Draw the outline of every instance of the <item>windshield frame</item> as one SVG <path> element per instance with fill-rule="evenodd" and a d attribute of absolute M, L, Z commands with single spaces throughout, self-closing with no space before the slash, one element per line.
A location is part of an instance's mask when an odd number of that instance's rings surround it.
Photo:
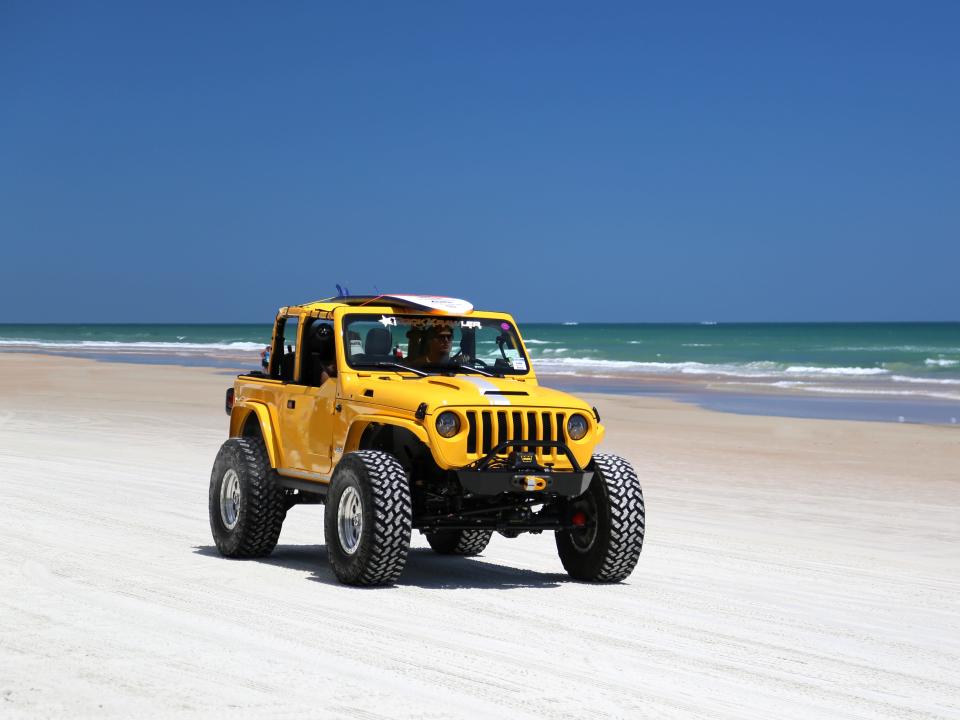
<path fill-rule="evenodd" d="M 483 370 L 497 378 L 511 377 L 518 378 L 527 378 L 533 375 L 533 367 L 518 327 L 510 316 L 484 314 L 468 315 L 444 315 L 432 313 L 407 313 L 385 312 L 379 308 L 375 311 L 345 312 L 339 318 L 339 338 L 345 367 L 355 372 L 426 373 L 430 375 L 447 375 L 460 373 L 482 378 L 485 374 L 474 371 Z M 411 364 L 411 371 L 398 368 L 377 368 L 374 361 L 353 364 L 347 336 L 349 324 L 360 320 L 376 322 L 378 316 L 396 318 L 398 327 L 412 320 L 422 320 L 429 323 L 435 321 L 455 323 L 468 322 L 497 322 L 509 325 L 509 330 L 503 330 L 512 336 L 516 350 L 525 365 L 525 370 L 497 368 L 486 364 L 477 368 L 469 364 L 452 363 L 444 364 L 429 364 L 422 367 Z M 405 357 L 396 361 L 402 364 L 408 364 L 409 358 Z"/>

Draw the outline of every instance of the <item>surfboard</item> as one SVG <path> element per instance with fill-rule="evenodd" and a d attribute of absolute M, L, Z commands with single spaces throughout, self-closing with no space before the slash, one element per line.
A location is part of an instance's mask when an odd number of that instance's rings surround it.
<path fill-rule="evenodd" d="M 466 300 L 441 296 L 384 294 L 373 296 L 346 296 L 330 298 L 330 302 L 340 302 L 351 305 L 371 305 L 380 304 L 452 315 L 470 314 L 474 308 L 472 304 Z"/>

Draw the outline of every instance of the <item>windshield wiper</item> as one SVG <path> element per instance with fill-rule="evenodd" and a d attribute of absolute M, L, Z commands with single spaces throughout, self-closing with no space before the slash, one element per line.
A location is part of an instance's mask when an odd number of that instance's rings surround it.
<path fill-rule="evenodd" d="M 411 372 L 421 377 L 425 377 L 431 374 L 417 368 L 400 363 L 383 361 L 379 361 L 377 362 L 367 362 L 354 364 L 353 367 L 358 368 L 371 367 L 387 369 L 397 369 Z"/>
<path fill-rule="evenodd" d="M 501 375 L 499 375 L 486 370 L 466 365 L 456 365 L 451 369 L 455 371 L 458 370 L 477 373 L 487 377 L 504 377 Z"/>

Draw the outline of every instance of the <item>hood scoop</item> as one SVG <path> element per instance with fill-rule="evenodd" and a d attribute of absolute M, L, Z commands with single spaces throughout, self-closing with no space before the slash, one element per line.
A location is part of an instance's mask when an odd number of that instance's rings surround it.
<path fill-rule="evenodd" d="M 509 396 L 528 396 L 529 392 L 523 391 L 492 390 L 484 391 L 484 395 Z"/>

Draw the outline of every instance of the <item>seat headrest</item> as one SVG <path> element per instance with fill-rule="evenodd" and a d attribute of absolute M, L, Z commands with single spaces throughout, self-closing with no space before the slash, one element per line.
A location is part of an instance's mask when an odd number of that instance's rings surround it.
<path fill-rule="evenodd" d="M 387 355 L 391 352 L 392 346 L 392 333 L 387 327 L 376 327 L 369 330 L 366 336 L 364 347 L 364 353 L 367 355 Z"/>
<path fill-rule="evenodd" d="M 332 326 L 326 323 L 317 323 L 311 328 L 310 343 L 310 352 L 317 355 L 322 362 L 329 362 L 334 358 L 335 354 L 334 332 Z"/>

